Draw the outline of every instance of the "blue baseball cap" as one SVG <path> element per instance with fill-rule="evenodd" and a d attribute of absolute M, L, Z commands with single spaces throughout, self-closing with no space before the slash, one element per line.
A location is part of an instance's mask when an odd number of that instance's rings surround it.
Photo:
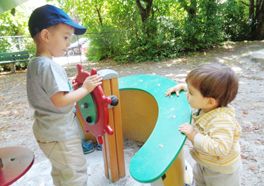
<path fill-rule="evenodd" d="M 74 28 L 74 34 L 78 35 L 82 35 L 86 32 L 86 28 L 80 25 L 71 19 L 63 10 L 56 7 L 52 5 L 45 5 L 35 9 L 32 13 L 29 19 L 28 25 L 30 34 L 32 38 L 33 37 L 42 30 L 51 26 L 57 25 L 57 24 L 61 23 L 66 24 Z"/>

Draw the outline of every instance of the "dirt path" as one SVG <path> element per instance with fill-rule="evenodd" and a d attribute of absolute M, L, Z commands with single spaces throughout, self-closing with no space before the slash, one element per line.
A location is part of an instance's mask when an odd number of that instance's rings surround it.
<path fill-rule="evenodd" d="M 249 186 L 261 186 L 264 182 L 264 140 L 263 136 L 264 132 L 264 65 L 264 42 L 245 42 L 241 43 L 227 43 L 222 47 L 202 53 L 195 54 L 188 57 L 156 63 L 155 62 L 149 63 L 121 65 L 112 65 L 109 63 L 97 64 L 89 63 L 87 68 L 95 67 L 98 69 L 110 68 L 117 71 L 122 76 L 144 73 L 151 74 L 159 74 L 175 80 L 179 82 L 183 81 L 187 72 L 201 62 L 220 62 L 228 64 L 236 70 L 240 77 L 240 85 L 238 95 L 233 104 L 237 111 L 237 117 L 243 129 L 242 133 L 241 144 L 243 163 L 242 185 Z M 35 163 L 40 162 L 45 160 L 45 158 L 37 146 L 32 133 L 32 111 L 27 104 L 26 91 L 25 72 L 0 76 L 0 140 L 1 142 L 0 147 L 18 145 L 27 147 L 34 151 L 36 158 Z M 70 77 L 75 74 L 75 65 L 69 65 L 65 67 Z"/>

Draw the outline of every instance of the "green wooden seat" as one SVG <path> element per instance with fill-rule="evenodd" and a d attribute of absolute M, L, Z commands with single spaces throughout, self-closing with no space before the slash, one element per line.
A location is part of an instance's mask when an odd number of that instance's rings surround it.
<path fill-rule="evenodd" d="M 27 63 L 29 60 L 29 52 L 27 51 L 21 51 L 17 52 L 14 52 L 0 53 L 0 65 L 11 64 L 13 65 L 13 70 L 15 73 L 15 67 L 16 63 L 20 63 L 23 62 Z"/>
<path fill-rule="evenodd" d="M 125 90 L 136 90 L 143 91 L 153 96 L 157 103 L 158 107 L 158 116 L 156 124 L 150 136 L 137 153 L 131 158 L 129 170 L 132 177 L 139 182 L 148 183 L 153 182 L 163 176 L 174 161 L 176 159 L 182 148 L 187 137 L 178 131 L 179 126 L 184 123 L 190 123 L 191 117 L 191 110 L 186 98 L 185 92 L 180 93 L 180 96 L 173 95 L 169 97 L 164 96 L 167 89 L 175 85 L 174 81 L 158 75 L 135 75 L 131 76 L 123 77 L 119 79 L 119 87 L 120 91 Z"/>

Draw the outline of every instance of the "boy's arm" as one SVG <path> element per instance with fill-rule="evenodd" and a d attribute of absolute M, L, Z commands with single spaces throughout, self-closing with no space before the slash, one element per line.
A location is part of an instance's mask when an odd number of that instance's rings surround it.
<path fill-rule="evenodd" d="M 89 93 L 89 92 L 86 88 L 82 87 L 74 91 L 67 93 L 69 92 L 58 92 L 54 94 L 51 98 L 51 100 L 55 106 L 59 108 L 59 107 L 63 107 L 68 105 L 72 105 L 79 100 Z"/>
<path fill-rule="evenodd" d="M 197 132 L 193 127 L 192 125 L 188 124 L 184 124 L 179 127 L 179 131 L 185 134 L 189 141 L 190 140 L 192 143 L 193 144 L 195 136 L 197 133 Z"/>
<path fill-rule="evenodd" d="M 215 126 L 220 126 L 221 124 L 221 127 L 215 127 L 214 129 L 210 130 L 210 134 L 208 135 L 204 135 L 200 133 L 198 133 L 194 136 L 193 143 L 194 147 L 200 151 L 201 151 L 214 156 L 222 156 L 227 155 L 232 147 L 233 143 L 234 130 L 231 125 L 228 121 L 223 122 L 223 120 L 221 121 L 214 121 Z M 222 124 L 226 124 L 225 126 Z"/>
<path fill-rule="evenodd" d="M 83 98 L 86 95 L 92 91 L 97 86 L 101 84 L 102 77 L 101 79 L 101 77 L 97 75 L 95 75 L 87 77 L 82 86 L 83 87 L 78 88 L 78 89 L 71 92 L 58 92 L 51 96 L 51 98 L 50 98 L 54 105 L 59 108 L 59 107 L 63 107 L 68 105 L 72 105 L 76 102 Z"/>
<path fill-rule="evenodd" d="M 166 93 L 166 96 L 170 96 L 174 91 L 178 97 L 179 96 L 179 92 L 183 90 L 186 91 L 187 91 L 187 84 L 185 83 L 180 83 L 175 86 L 168 89 Z"/>

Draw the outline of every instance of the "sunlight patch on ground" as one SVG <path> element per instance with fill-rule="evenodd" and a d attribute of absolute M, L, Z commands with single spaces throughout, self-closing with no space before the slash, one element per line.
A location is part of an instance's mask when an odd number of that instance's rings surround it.
<path fill-rule="evenodd" d="M 234 47 L 235 42 L 228 41 L 230 42 L 226 42 L 223 44 L 223 48 L 226 49 L 233 49 Z"/>
<path fill-rule="evenodd" d="M 243 72 L 242 68 L 238 67 L 239 66 L 235 66 L 231 68 L 238 74 L 242 74 Z"/>

